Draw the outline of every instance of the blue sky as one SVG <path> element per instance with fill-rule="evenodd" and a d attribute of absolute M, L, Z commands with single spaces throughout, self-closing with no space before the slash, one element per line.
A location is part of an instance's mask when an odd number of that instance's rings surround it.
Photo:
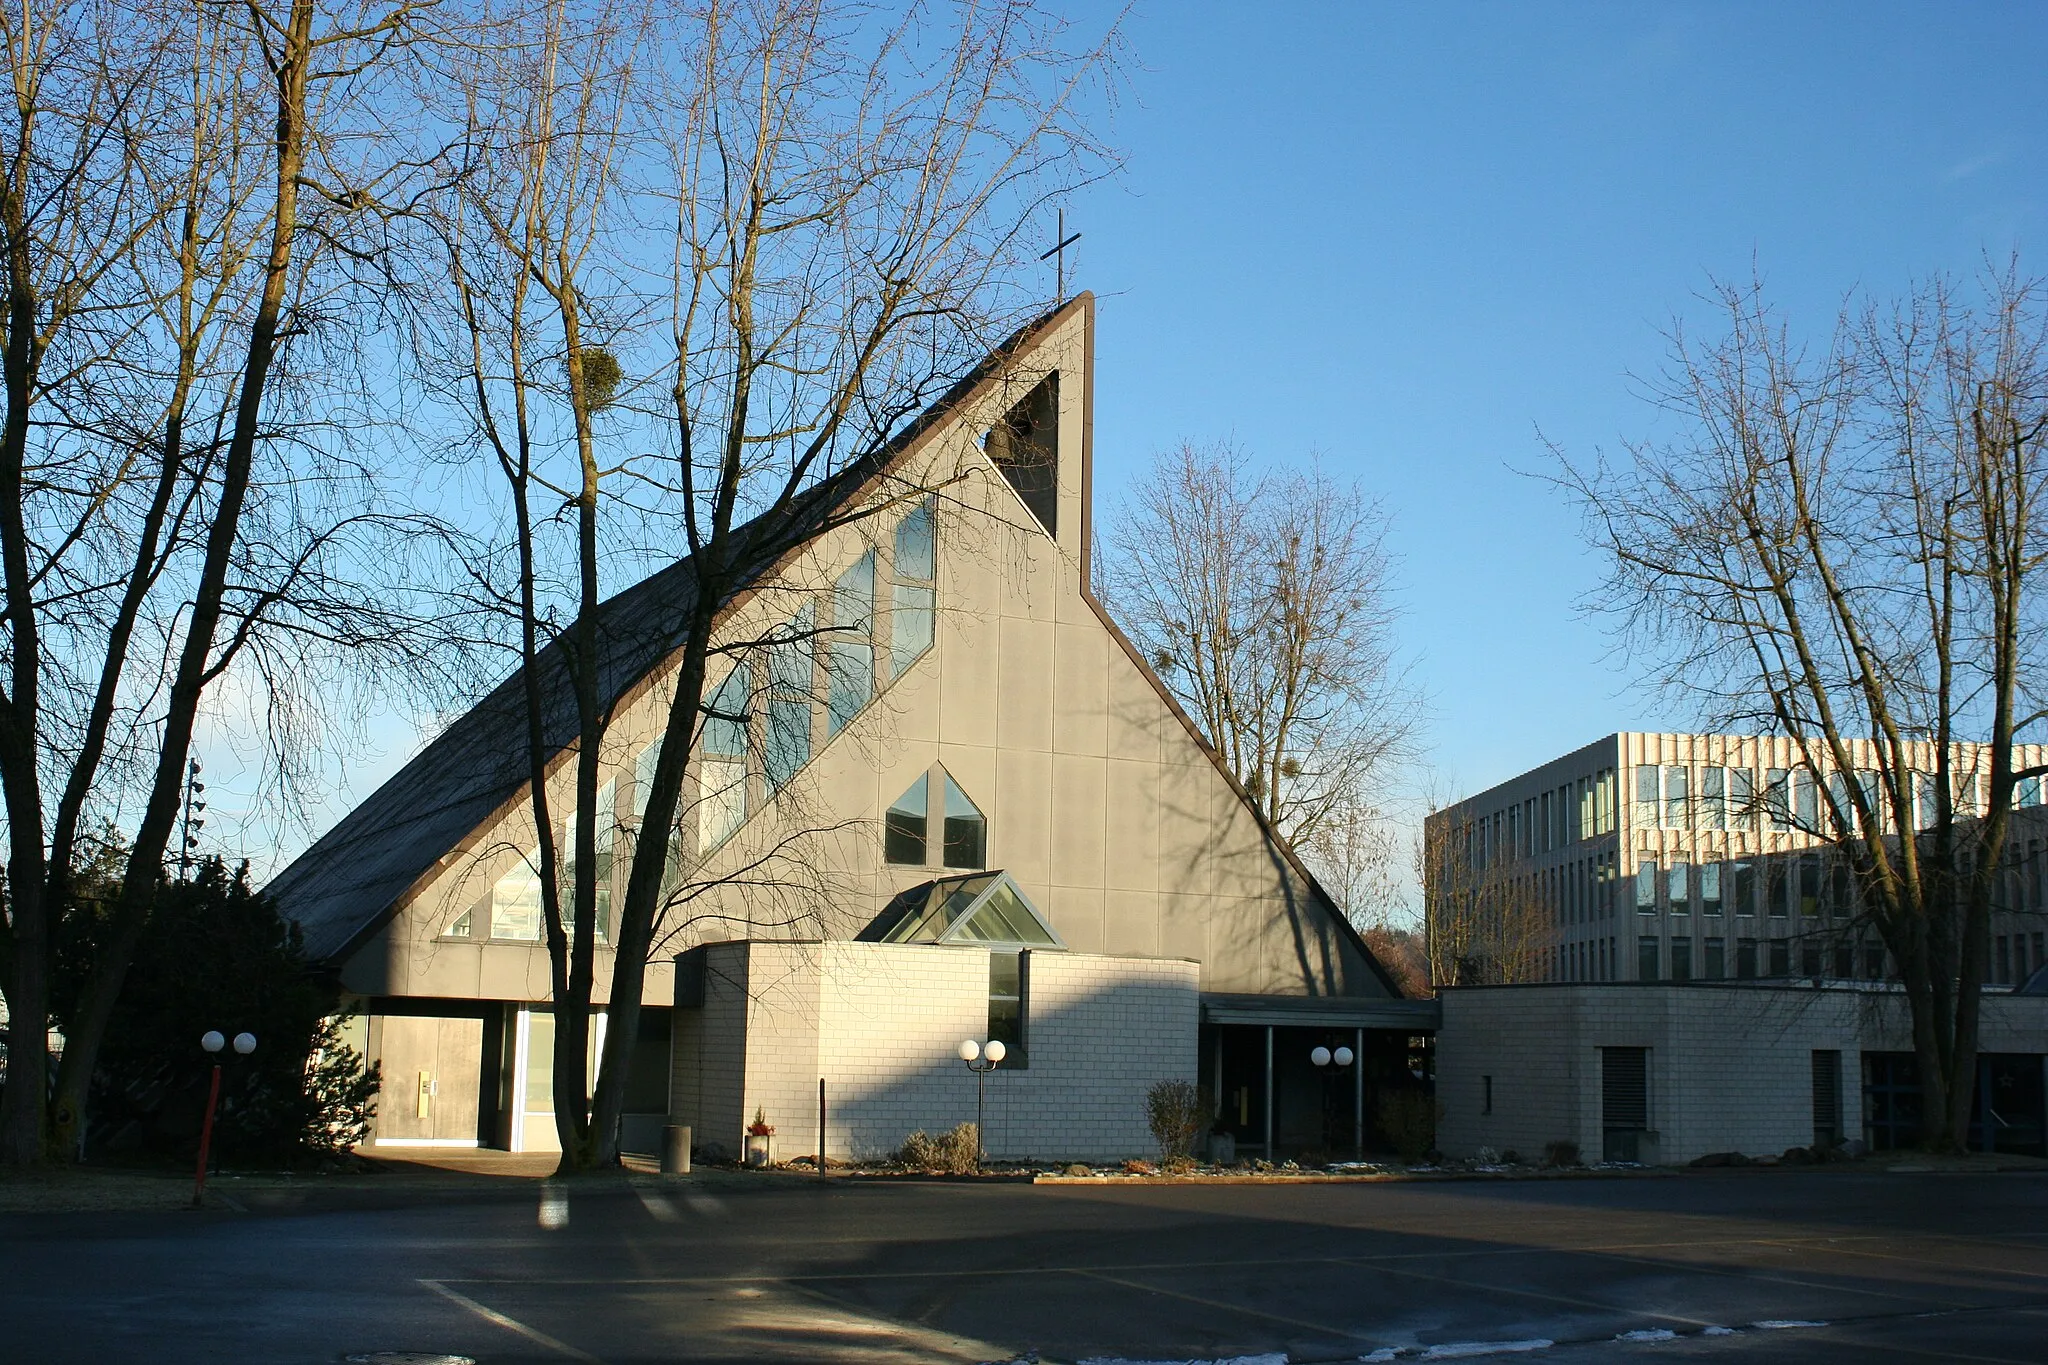
<path fill-rule="evenodd" d="M 1850 289 L 1893 293 L 1932 271 L 1968 271 L 2017 249 L 2035 270 L 2048 270 L 2048 108 L 2035 67 L 2048 46 L 2048 5 L 1437 4 L 1144 0 L 1128 21 L 1132 63 L 1110 133 L 1127 169 L 1071 206 L 1072 283 L 1100 296 L 1095 455 L 1097 498 L 1108 501 L 1153 452 L 1183 440 L 1231 437 L 1275 462 L 1320 457 L 1383 496 L 1392 514 L 1407 614 L 1402 637 L 1434 712 L 1426 738 L 1436 791 L 1473 791 L 1616 729 L 1687 725 L 1644 690 L 1578 601 L 1598 581 L 1572 509 L 1532 475 L 1551 468 L 1539 431 L 1579 455 L 1650 427 L 1654 416 L 1628 375 L 1655 373 L 1673 317 L 1694 312 L 1710 275 L 1742 278 L 1755 266 L 1793 316 L 1824 327 Z M 224 846 L 250 854 L 267 874 L 374 787 L 418 746 L 414 721 L 387 712 L 336 790 L 291 829 L 237 820 L 255 771 L 203 734 Z"/>
<path fill-rule="evenodd" d="M 1894 293 L 1930 271 L 1971 271 L 2018 248 L 2036 271 L 2048 231 L 2048 108 L 2035 67 L 2048 46 L 2048 5 L 1217 4 L 1148 0 L 1128 25 L 1135 61 L 1115 131 L 1128 169 L 1071 209 L 1077 281 L 1101 295 L 1095 451 L 1098 497 L 1110 496 L 1149 453 L 1182 439 L 1231 436 L 1274 461 L 1321 457 L 1383 494 L 1393 514 L 1408 613 L 1403 634 L 1436 712 L 1428 737 L 1442 782 L 1472 791 L 1613 730 L 1687 724 L 1643 689 L 1577 600 L 1598 581 L 1572 508 L 1528 474 L 1551 468 L 1538 431 L 1580 455 L 1651 427 L 1654 415 L 1628 376 L 1656 372 L 1672 318 L 1693 314 L 1710 275 L 1745 278 L 1754 266 L 1795 319 L 1825 328 L 1848 290 Z"/>

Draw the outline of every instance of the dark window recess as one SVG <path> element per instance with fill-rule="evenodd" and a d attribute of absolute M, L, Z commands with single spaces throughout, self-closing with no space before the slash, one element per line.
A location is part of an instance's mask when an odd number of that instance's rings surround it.
<path fill-rule="evenodd" d="M 1769 941 L 1767 975 L 1774 978 L 1785 977 L 1790 974 L 1790 941 L 1785 939 L 1773 939 Z"/>
<path fill-rule="evenodd" d="M 966 869 L 980 869 L 985 865 L 986 821 L 981 812 L 948 774 L 945 778 L 945 798 L 943 863 L 947 868 Z"/>
<path fill-rule="evenodd" d="M 1758 959 L 1757 944 L 1754 939 L 1744 938 L 1737 942 L 1736 974 L 1739 979 L 1754 979 L 1758 974 Z"/>
<path fill-rule="evenodd" d="M 985 444 L 986 453 L 1049 535 L 1057 536 L 1058 476 L 1058 375 L 1056 371 L 1041 381 L 989 431 Z"/>
<path fill-rule="evenodd" d="M 921 775 L 901 797 L 888 808 L 885 817 L 885 860 L 893 864 L 925 865 L 927 859 L 928 819 L 928 775 Z"/>
<path fill-rule="evenodd" d="M 990 952 L 987 1039 L 1003 1041 L 1007 1053 L 998 1065 L 999 1069 L 1023 1069 L 1027 1064 L 1024 1019 L 1026 973 L 1024 952 L 997 949 Z"/>
<path fill-rule="evenodd" d="M 1603 1047 L 1602 1053 L 1602 1104 L 1603 1160 L 1633 1162 L 1641 1159 L 1640 1140 L 1648 1128 L 1647 1049 L 1639 1047 Z"/>
<path fill-rule="evenodd" d="M 1814 1146 L 1824 1148 L 1838 1145 L 1843 1141 L 1841 1091 L 1842 1087 L 1841 1054 L 1839 1050 L 1814 1050 L 1811 1055 L 1813 1132 Z"/>

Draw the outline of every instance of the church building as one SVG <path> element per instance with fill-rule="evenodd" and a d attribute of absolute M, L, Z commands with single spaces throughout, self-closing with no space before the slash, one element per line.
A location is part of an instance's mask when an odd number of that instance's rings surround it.
<path fill-rule="evenodd" d="M 1104 1160 L 1147 1152 L 1146 1091 L 1159 1080 L 1197 1080 L 1212 1099 L 1218 1127 L 1251 1154 L 1347 1153 L 1370 1140 L 1376 1093 L 1411 1084 L 1411 1043 L 1434 1027 L 1435 1002 L 1405 1000 L 1340 909 L 1271 828 L 1090 590 L 1093 297 L 1083 294 L 1027 327 L 875 457 L 824 488 L 845 511 L 862 511 L 767 570 L 724 608 L 674 853 L 677 869 L 644 990 L 623 1145 L 650 1151 L 663 1124 L 690 1124 L 704 1153 L 737 1153 L 757 1112 L 774 1128 L 777 1159 L 814 1153 L 822 1082 L 827 1156 L 869 1158 L 976 1116 L 977 1085 L 986 1087 L 986 1145 L 997 1158 Z M 374 1144 L 553 1148 L 550 991 L 526 753 L 524 684 L 516 674 L 451 725 L 273 881 L 269 889 L 355 1003 L 359 1044 L 382 1068 Z M 599 610 L 606 731 L 598 865 L 599 1001 L 610 989 L 606 918 L 624 875 L 681 645 L 673 624 L 695 587 L 687 558 L 614 596 Z M 574 801 L 571 717 L 550 716 L 550 807 L 561 820 Z M 994 1072 L 977 1078 L 959 1056 L 965 1040 L 1007 1048 Z"/>

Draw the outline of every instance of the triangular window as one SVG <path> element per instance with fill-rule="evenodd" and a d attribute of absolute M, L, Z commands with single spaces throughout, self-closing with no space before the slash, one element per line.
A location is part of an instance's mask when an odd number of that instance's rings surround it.
<path fill-rule="evenodd" d="M 1058 373 L 1048 374 L 988 432 L 984 444 L 985 452 L 1049 536 L 1057 536 L 1058 482 Z"/>
<path fill-rule="evenodd" d="M 948 773 L 944 777 L 945 798 L 943 864 L 948 868 L 977 869 L 984 866 L 986 846 L 986 818 Z"/>
<path fill-rule="evenodd" d="M 928 835 L 928 799 L 929 773 L 921 775 L 889 808 L 885 816 L 884 843 L 885 861 L 896 864 L 924 865 L 927 861 Z"/>

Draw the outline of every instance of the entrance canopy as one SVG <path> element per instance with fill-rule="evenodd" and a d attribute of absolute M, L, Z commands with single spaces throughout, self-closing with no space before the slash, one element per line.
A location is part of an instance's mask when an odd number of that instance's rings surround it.
<path fill-rule="evenodd" d="M 890 943 L 963 944 L 1065 950 L 1066 946 L 1006 871 L 997 870 L 938 880 L 912 888 L 899 895 L 860 939 Z"/>
<path fill-rule="evenodd" d="M 1353 997 L 1305 997 L 1204 993 L 1201 998 L 1202 1017 L 1206 1024 L 1396 1030 L 1414 1033 L 1434 1033 L 1440 1025 L 1441 1009 L 1436 999 L 1420 1000 Z"/>

